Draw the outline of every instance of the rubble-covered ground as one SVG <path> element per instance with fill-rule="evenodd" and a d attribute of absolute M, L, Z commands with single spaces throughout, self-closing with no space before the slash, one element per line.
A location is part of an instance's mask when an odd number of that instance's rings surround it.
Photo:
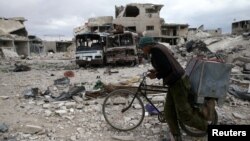
<path fill-rule="evenodd" d="M 118 131 L 109 126 L 104 119 L 102 112 L 102 104 L 106 94 L 104 93 L 98 97 L 85 97 L 86 91 L 94 91 L 93 88 L 99 80 L 107 84 L 114 84 L 138 86 L 140 77 L 142 73 L 153 67 L 148 63 L 144 63 L 133 67 L 123 66 L 114 67 L 110 68 L 106 67 L 84 68 L 79 68 L 75 66 L 74 60 L 70 59 L 51 58 L 51 57 L 41 59 L 37 56 L 26 60 L 14 59 L 2 59 L 0 67 L 0 140 L 23 141 L 74 141 L 78 140 L 87 141 L 107 141 L 126 140 L 143 141 L 156 141 L 166 135 L 169 131 L 167 124 L 159 122 L 157 116 L 147 114 L 144 120 L 140 126 L 132 131 L 124 132 Z M 219 124 L 250 124 L 250 102 L 245 98 L 240 97 L 227 93 L 226 99 L 222 106 L 216 106 L 219 118 Z M 230 80 L 230 85 L 233 84 L 244 93 L 247 98 L 249 84 L 250 80 L 247 73 L 250 69 L 247 61 L 243 62 L 235 61 Z M 74 96 L 74 98 L 62 101 L 55 101 L 49 96 L 44 94 L 48 88 L 53 95 L 59 96 L 62 91 L 67 91 L 75 85 L 83 85 L 87 90 L 81 93 L 81 96 Z M 250 47 L 249 39 L 244 45 L 235 45 L 228 50 L 224 49 L 224 53 L 226 54 L 236 48 L 237 49 L 232 52 L 238 56 L 244 56 L 248 58 L 247 53 Z M 186 53 L 184 47 L 176 47 L 175 50 L 179 62 L 185 67 L 187 60 L 194 54 L 190 53 Z M 66 86 L 59 86 L 55 85 L 54 81 L 60 78 L 64 78 L 64 73 L 69 70 L 73 71 L 73 76 L 69 77 L 70 83 Z M 150 98 L 156 103 L 162 104 L 164 100 L 165 94 L 160 93 L 150 95 Z M 14 72 L 16 62 L 26 65 L 30 67 L 29 71 Z M 183 140 L 186 141 L 206 141 L 207 137 L 200 138 L 190 137 L 183 132 Z M 30 88 L 39 88 L 38 96 L 27 98 L 25 96 Z M 149 84 L 157 85 L 161 84 L 161 80 L 148 80 Z M 243 43 L 238 41 L 240 37 L 235 37 L 238 43 Z M 216 42 L 225 42 L 225 39 Z M 232 41 L 231 37 L 225 38 Z"/>

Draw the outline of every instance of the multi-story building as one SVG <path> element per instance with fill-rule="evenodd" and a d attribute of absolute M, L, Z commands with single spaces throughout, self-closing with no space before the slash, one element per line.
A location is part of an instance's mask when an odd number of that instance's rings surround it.
<path fill-rule="evenodd" d="M 182 38 L 186 39 L 188 30 L 188 24 L 165 23 L 164 19 L 160 17 L 160 11 L 164 5 L 156 4 L 150 4 L 148 3 L 144 4 L 132 3 L 125 6 L 115 6 L 115 19 L 111 16 L 107 16 L 92 18 L 90 18 L 86 24 L 82 26 L 75 28 L 74 31 L 75 34 L 79 34 L 85 32 L 106 32 L 111 30 L 116 27 L 113 25 L 119 25 L 123 26 L 124 30 L 129 31 L 135 32 L 142 36 L 149 36 L 153 37 L 158 41 L 170 43 L 172 45 L 177 44 L 178 39 Z"/>
<path fill-rule="evenodd" d="M 0 18 L 0 48 L 11 50 L 17 52 L 18 56 L 19 55 L 29 56 L 30 54 L 29 41 L 28 37 L 28 33 L 24 25 L 24 21 L 26 21 L 27 20 L 22 17 L 17 17 L 13 18 Z"/>
<path fill-rule="evenodd" d="M 233 22 L 232 25 L 232 34 L 238 35 L 243 33 L 246 32 L 250 32 L 250 20 L 243 20 L 241 21 Z"/>
<path fill-rule="evenodd" d="M 174 45 L 176 44 L 178 39 L 181 38 L 186 38 L 188 30 L 188 24 L 164 23 L 166 22 L 160 16 L 160 11 L 163 6 L 164 5 L 152 4 L 148 4 L 150 3 L 144 4 L 132 3 L 125 6 L 116 6 L 115 10 L 116 14 L 116 18 L 113 20 L 113 24 L 123 25 L 126 30 L 129 30 L 140 34 L 146 36 L 151 36 L 160 41 L 171 43 L 169 44 Z"/>

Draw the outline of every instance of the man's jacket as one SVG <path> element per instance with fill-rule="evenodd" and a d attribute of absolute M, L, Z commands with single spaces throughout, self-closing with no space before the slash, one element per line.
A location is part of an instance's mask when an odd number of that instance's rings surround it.
<path fill-rule="evenodd" d="M 151 57 L 151 61 L 152 65 L 155 69 L 157 72 L 156 77 L 159 79 L 163 78 L 163 80 L 164 84 L 168 85 L 172 85 L 173 84 L 179 79 L 180 79 L 185 72 L 184 70 L 179 63 L 174 57 L 172 52 L 165 46 L 160 44 L 157 44 L 153 46 L 150 51 Z"/>

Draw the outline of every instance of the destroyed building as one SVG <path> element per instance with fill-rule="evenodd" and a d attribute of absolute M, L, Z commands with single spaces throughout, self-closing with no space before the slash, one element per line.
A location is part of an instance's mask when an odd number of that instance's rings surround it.
<path fill-rule="evenodd" d="M 188 25 L 186 24 L 165 24 L 161 26 L 161 36 L 157 37 L 154 38 L 158 39 L 157 38 L 162 42 L 166 42 L 170 44 L 171 45 L 176 45 L 179 39 L 180 40 L 181 38 L 186 40 L 187 36 L 188 29 Z"/>
<path fill-rule="evenodd" d="M 142 4 L 140 4 L 132 3 L 134 4 L 129 4 L 124 7 L 125 6 L 119 6 L 121 7 L 116 6 L 115 9 L 115 18 L 113 21 L 114 24 L 123 25 L 127 30 L 143 34 L 143 32 L 147 32 L 148 35 L 155 36 L 160 36 L 161 30 L 160 32 L 161 26 L 162 21 L 163 23 L 163 19 L 161 19 L 159 15 L 160 11 L 163 6 L 163 5 Z"/>
<path fill-rule="evenodd" d="M 29 41 L 28 37 L 28 33 L 24 25 L 24 22 L 27 20 L 22 17 L 15 17 L 13 18 L 0 18 L 0 48 L 5 49 L 11 50 L 17 52 L 18 56 L 19 55 L 29 56 L 30 54 Z"/>
<path fill-rule="evenodd" d="M 93 18 L 89 18 L 88 23 L 88 27 L 90 28 L 90 32 L 107 32 L 112 26 L 113 17 L 111 16 L 103 16 L 101 17 Z"/>
<path fill-rule="evenodd" d="M 245 32 L 250 32 L 250 20 L 243 20 L 241 21 L 233 22 L 232 25 L 232 34 L 237 35 L 239 35 Z"/>
<path fill-rule="evenodd" d="M 43 41 L 45 48 L 45 50 L 43 50 L 47 53 L 48 52 L 56 53 L 57 52 L 67 52 L 72 45 L 73 45 L 73 41 Z"/>
<path fill-rule="evenodd" d="M 222 34 L 222 29 L 220 28 L 216 28 L 218 29 L 207 29 L 203 31 L 206 32 L 213 36 L 218 36 Z"/>
<path fill-rule="evenodd" d="M 6 49 L 15 52 L 19 55 L 22 55 L 26 57 L 31 55 L 44 54 L 47 52 L 68 52 L 66 51 L 71 50 L 73 49 L 68 49 L 73 45 L 73 41 L 64 40 L 56 41 L 47 41 L 38 37 L 34 35 L 28 35 L 28 33 L 25 27 L 24 23 L 26 19 L 22 17 L 16 17 L 12 18 L 0 18 L 0 48 L 6 50 Z M 56 35 L 59 36 L 62 40 L 61 36 L 64 36 L 62 35 Z M 44 35 L 47 36 L 49 35 Z"/>
<path fill-rule="evenodd" d="M 43 43 L 42 39 L 41 39 L 38 37 L 34 35 L 29 35 L 28 38 L 29 38 L 30 52 L 32 54 L 36 54 L 40 55 L 38 54 L 43 54 L 45 49 Z"/>
<path fill-rule="evenodd" d="M 204 25 L 201 25 L 197 28 L 188 28 L 188 34 L 187 38 L 188 42 L 190 40 L 205 39 L 204 38 L 212 37 L 221 36 L 222 34 L 222 30 L 221 28 L 213 29 L 206 29 L 205 30 Z"/>
<path fill-rule="evenodd" d="M 161 42 L 166 42 L 172 45 L 176 45 L 180 38 L 186 39 L 188 30 L 188 24 L 165 23 L 164 19 L 160 17 L 160 11 L 163 5 L 153 4 L 144 4 L 132 3 L 125 6 L 115 6 L 115 19 L 111 16 L 106 16 L 91 18 L 88 19 L 88 22 L 81 26 L 75 28 L 74 31 L 75 34 L 79 34 L 89 32 L 110 32 L 116 25 L 120 25 L 124 27 L 123 31 L 129 31 L 137 33 L 144 36 L 150 36 Z"/>
<path fill-rule="evenodd" d="M 138 33 L 145 36 L 149 36 L 153 37 L 157 40 L 162 42 L 166 42 L 172 45 L 176 45 L 177 42 L 179 38 L 184 38 L 185 40 L 187 35 L 188 29 L 188 24 L 165 23 L 164 19 L 160 18 L 160 11 L 163 6 L 164 5 L 150 4 L 149 3 L 145 4 L 132 3 L 125 6 L 116 6 L 115 9 L 115 14 L 116 18 L 113 20 L 113 24 L 123 25 L 125 28 L 127 30 Z"/>

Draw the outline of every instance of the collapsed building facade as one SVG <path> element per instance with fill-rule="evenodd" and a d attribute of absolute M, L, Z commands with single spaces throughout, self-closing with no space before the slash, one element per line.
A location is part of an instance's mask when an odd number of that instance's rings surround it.
<path fill-rule="evenodd" d="M 165 23 L 164 19 L 160 17 L 160 11 L 164 5 L 150 4 L 149 3 L 145 4 L 132 3 L 125 6 L 116 6 L 115 9 L 115 14 L 116 18 L 113 20 L 113 24 L 123 25 L 126 30 L 132 31 L 145 36 L 149 36 L 153 37 L 157 40 L 162 42 L 166 42 L 170 44 L 171 45 L 176 45 L 179 39 L 182 38 L 186 39 L 188 30 L 188 24 L 187 24 Z"/>
<path fill-rule="evenodd" d="M 66 52 L 70 50 L 71 50 L 71 46 L 75 46 L 74 45 L 73 41 L 43 41 L 43 43 L 45 47 L 44 52 L 46 53 L 50 52 L 54 53 L 59 52 Z"/>
<path fill-rule="evenodd" d="M 245 32 L 250 32 L 250 20 L 241 20 L 243 21 L 233 22 L 232 25 L 232 34 L 237 35 L 239 35 Z"/>
<path fill-rule="evenodd" d="M 2 49 L 6 49 L 11 50 L 17 52 L 18 55 L 22 55 L 26 56 L 30 55 L 29 41 L 28 37 L 28 33 L 24 25 L 24 22 L 27 20 L 22 17 L 17 17 L 13 18 L 0 18 L 0 48 Z"/>
<path fill-rule="evenodd" d="M 73 29 L 75 35 L 89 32 L 109 32 L 111 29 L 113 25 L 112 26 L 113 18 L 112 16 L 99 16 L 101 17 L 96 17 L 90 18 L 89 17 L 88 22 L 81 26 L 77 27 Z"/>
<path fill-rule="evenodd" d="M 170 43 L 168 44 L 172 45 L 176 45 L 180 38 L 186 39 L 188 30 L 188 24 L 165 23 L 164 19 L 160 17 L 160 11 L 164 5 L 151 4 L 147 3 L 147 4 L 132 3 L 125 6 L 115 6 L 115 19 L 111 16 L 105 16 L 92 18 L 88 19 L 88 22 L 81 26 L 74 29 L 74 34 L 79 34 L 89 32 L 109 32 L 115 28 L 115 25 L 119 25 L 123 26 L 123 31 L 130 31 L 138 34 L 142 36 L 149 36 L 154 37 L 157 41 Z"/>
<path fill-rule="evenodd" d="M 187 41 L 193 40 L 197 40 L 204 39 L 211 37 L 218 37 L 222 36 L 222 30 L 221 28 L 211 29 L 206 29 L 205 30 L 204 25 L 202 25 L 197 28 L 188 28 L 188 32 Z"/>
<path fill-rule="evenodd" d="M 0 48 L 2 49 L 6 49 L 17 53 L 18 55 L 29 56 L 32 54 L 40 54 L 44 52 L 44 47 L 43 42 L 41 39 L 34 35 L 28 35 L 28 33 L 25 27 L 24 22 L 27 21 L 25 18 L 21 17 L 16 17 L 12 18 L 0 18 Z"/>
<path fill-rule="evenodd" d="M 66 52 L 68 51 L 70 46 L 72 46 L 73 42 L 74 41 L 45 41 L 38 37 L 34 35 L 28 35 L 28 33 L 25 27 L 24 22 L 28 20 L 22 17 L 15 17 L 13 18 L 0 18 L 0 49 L 9 50 L 13 52 L 16 52 L 19 56 L 22 55 L 26 57 L 29 56 L 33 55 L 44 54 L 49 51 L 54 52 Z"/>
<path fill-rule="evenodd" d="M 42 39 L 41 39 L 38 37 L 34 35 L 28 35 L 30 50 L 31 55 L 32 53 L 37 54 L 43 54 L 45 50 L 44 45 Z"/>

